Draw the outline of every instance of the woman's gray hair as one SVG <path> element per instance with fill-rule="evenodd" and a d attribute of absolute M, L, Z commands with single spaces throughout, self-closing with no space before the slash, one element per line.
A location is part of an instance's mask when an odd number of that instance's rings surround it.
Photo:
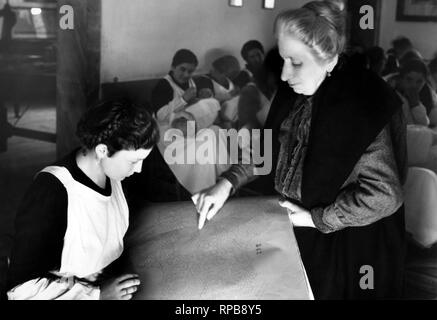
<path fill-rule="evenodd" d="M 338 3 L 330 1 L 313 1 L 306 4 L 301 8 L 284 11 L 277 16 L 274 27 L 274 31 L 277 37 L 282 33 L 294 36 L 308 46 L 312 51 L 317 60 L 324 62 L 331 60 L 343 52 L 346 42 L 346 24 L 345 15 Z"/>

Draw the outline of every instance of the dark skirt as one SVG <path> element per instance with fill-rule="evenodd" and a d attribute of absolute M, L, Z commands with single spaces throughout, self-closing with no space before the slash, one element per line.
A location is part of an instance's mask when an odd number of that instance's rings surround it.
<path fill-rule="evenodd" d="M 404 207 L 401 207 L 395 214 L 364 227 L 351 227 L 329 234 L 324 234 L 316 229 L 296 227 L 294 230 L 304 264 L 315 299 L 401 299 L 403 295 L 404 273 L 406 247 Z"/>

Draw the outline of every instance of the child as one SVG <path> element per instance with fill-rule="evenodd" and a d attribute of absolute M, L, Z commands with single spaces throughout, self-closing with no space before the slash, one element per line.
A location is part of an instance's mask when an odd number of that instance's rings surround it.
<path fill-rule="evenodd" d="M 77 127 L 77 135 L 83 147 L 75 150 L 69 155 L 52 166 L 47 167 L 38 173 L 24 199 L 17 216 L 15 241 L 12 251 L 8 277 L 8 299 L 109 299 L 126 300 L 131 299 L 139 284 L 138 275 L 125 274 L 101 282 L 102 271 L 120 256 L 123 250 L 123 238 L 128 227 L 129 210 L 121 185 L 121 180 L 141 170 L 143 160 L 147 157 L 158 138 L 157 124 L 145 110 L 139 109 L 125 102 L 108 101 L 88 110 L 81 119 Z"/>

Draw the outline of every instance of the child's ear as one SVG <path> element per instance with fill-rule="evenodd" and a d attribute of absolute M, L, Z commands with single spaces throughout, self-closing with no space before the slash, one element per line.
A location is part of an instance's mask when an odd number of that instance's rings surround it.
<path fill-rule="evenodd" d="M 327 66 L 327 72 L 331 73 L 334 69 L 338 62 L 338 55 L 337 55 L 332 59 L 333 60 L 329 62 Z"/>
<path fill-rule="evenodd" d="M 106 157 L 108 157 L 108 149 L 106 145 L 104 144 L 100 144 L 95 147 L 95 151 L 98 159 L 102 159 Z"/>

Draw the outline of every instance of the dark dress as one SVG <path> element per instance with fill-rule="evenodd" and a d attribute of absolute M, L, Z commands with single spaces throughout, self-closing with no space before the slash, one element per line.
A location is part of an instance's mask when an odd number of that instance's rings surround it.
<path fill-rule="evenodd" d="M 32 279 L 39 277 L 50 277 L 48 272 L 60 268 L 64 237 L 67 227 L 67 221 L 68 199 L 67 192 L 63 184 L 53 175 L 49 173 L 43 172 L 37 175 L 25 195 L 18 210 L 15 222 L 15 232 L 8 273 L 8 289 Z M 107 179 L 106 189 L 99 188 L 87 175 L 81 171 L 76 162 L 77 149 L 59 161 L 53 165 L 64 167 L 69 171 L 74 179 L 106 197 L 111 195 L 111 185 Z"/>

